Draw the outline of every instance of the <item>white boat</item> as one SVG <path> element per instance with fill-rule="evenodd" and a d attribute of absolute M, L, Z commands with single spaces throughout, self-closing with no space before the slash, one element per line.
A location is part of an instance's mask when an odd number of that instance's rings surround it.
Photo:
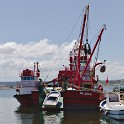
<path fill-rule="evenodd" d="M 19 76 L 21 80 L 22 81 L 17 82 L 16 90 L 16 94 L 14 96 L 20 104 L 22 106 L 34 106 L 34 104 L 32 98 L 32 92 L 34 91 L 38 91 L 38 87 L 39 83 L 43 80 L 40 79 L 40 75 L 39 64 L 37 61 L 35 64 L 34 62 L 34 68 L 32 69 L 26 69 L 22 70 L 22 71 L 19 75 Z"/>
<path fill-rule="evenodd" d="M 49 93 L 48 94 L 45 98 L 43 104 L 44 107 L 47 108 L 56 108 L 58 105 L 61 94 L 57 91 L 53 90 Z"/>
<path fill-rule="evenodd" d="M 106 99 L 101 102 L 100 105 L 100 109 L 104 111 L 105 114 L 108 114 L 109 117 L 116 119 L 124 119 L 124 104 L 121 102 L 120 97 L 120 93 L 118 92 L 110 92 L 108 93 L 107 91 L 106 95 Z"/>

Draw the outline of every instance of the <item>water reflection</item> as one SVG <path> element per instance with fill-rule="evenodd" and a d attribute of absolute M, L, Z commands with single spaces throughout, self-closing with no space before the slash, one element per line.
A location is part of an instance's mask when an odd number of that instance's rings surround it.
<path fill-rule="evenodd" d="M 4 90 L 0 91 L 0 99 L 0 124 L 37 124 L 124 124 L 124 120 L 121 121 L 113 119 L 105 115 L 100 111 L 92 110 L 87 110 L 79 111 L 81 110 L 69 111 L 41 111 L 36 110 L 32 107 L 23 107 L 19 106 L 19 104 L 16 99 L 12 97 L 12 94 L 14 94 L 14 89 L 13 92 L 11 90 L 3 91 Z"/>
<path fill-rule="evenodd" d="M 117 120 L 110 117 L 109 116 L 109 115 L 102 114 L 101 117 L 101 124 L 124 124 L 124 120 Z"/>
<path fill-rule="evenodd" d="M 101 122 L 101 113 L 99 111 L 93 110 L 87 110 L 79 111 L 81 110 L 75 111 L 37 111 L 30 107 L 22 108 L 24 107 L 19 107 L 17 111 L 16 112 L 17 118 L 21 120 L 21 124 L 101 124 L 102 120 Z"/>
<path fill-rule="evenodd" d="M 22 106 L 18 107 L 16 111 L 15 111 L 17 119 L 21 122 L 18 124 L 32 124 L 33 119 L 34 115 L 34 109 L 31 107 L 20 107 Z"/>
<path fill-rule="evenodd" d="M 95 110 L 78 110 L 76 111 L 65 111 L 64 114 L 64 124 L 100 124 L 100 120 L 98 119 L 101 117 L 101 113 L 99 111 Z"/>
<path fill-rule="evenodd" d="M 44 118 L 44 123 L 47 124 L 63 124 L 63 111 L 49 112 L 44 111 L 43 113 L 42 111 Z"/>
<path fill-rule="evenodd" d="M 20 107 L 15 111 L 16 115 L 18 124 L 124 124 L 124 120 L 121 120 L 121 121 L 113 119 L 108 116 L 103 114 L 103 113 L 98 110 L 77 110 L 71 111 L 73 110 L 67 111 L 37 111 L 32 107 Z"/>
<path fill-rule="evenodd" d="M 63 124 L 63 112 L 61 111 L 38 111 L 36 110 L 32 107 L 20 107 L 16 110 L 18 111 L 15 111 L 16 114 L 18 119 L 21 120 L 21 124 Z"/>

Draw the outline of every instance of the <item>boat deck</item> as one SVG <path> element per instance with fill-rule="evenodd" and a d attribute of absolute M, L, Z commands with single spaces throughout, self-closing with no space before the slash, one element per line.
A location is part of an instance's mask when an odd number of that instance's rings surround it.
<path fill-rule="evenodd" d="M 124 104 L 124 100 L 120 100 L 122 104 Z"/>
<path fill-rule="evenodd" d="M 63 97 L 60 97 L 59 102 L 59 107 L 52 109 L 54 108 L 45 108 L 43 105 L 41 109 L 43 111 L 50 111 L 48 110 L 53 111 L 58 111 L 56 110 L 63 111 L 64 110 L 63 103 Z"/>

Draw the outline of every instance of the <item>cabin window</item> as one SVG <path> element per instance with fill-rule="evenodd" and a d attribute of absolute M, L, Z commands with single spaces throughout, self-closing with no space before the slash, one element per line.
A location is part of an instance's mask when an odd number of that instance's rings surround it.
<path fill-rule="evenodd" d="M 109 102 L 119 102 L 119 98 L 117 94 L 110 94 L 109 97 Z"/>
<path fill-rule="evenodd" d="M 48 100 L 55 101 L 57 98 L 58 97 L 49 97 Z"/>
<path fill-rule="evenodd" d="M 34 77 L 31 77 L 31 80 L 34 80 Z"/>
<path fill-rule="evenodd" d="M 21 78 L 23 80 L 34 80 L 34 77 L 26 76 Z"/>
<path fill-rule="evenodd" d="M 23 80 L 30 80 L 30 77 L 23 77 Z"/>

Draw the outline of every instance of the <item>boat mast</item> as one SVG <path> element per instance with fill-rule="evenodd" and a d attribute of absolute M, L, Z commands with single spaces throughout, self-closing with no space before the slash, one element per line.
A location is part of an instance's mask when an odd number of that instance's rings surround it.
<path fill-rule="evenodd" d="M 38 67 L 39 63 L 37 61 L 36 64 L 36 68 L 37 68 L 36 72 L 36 76 L 39 77 L 40 77 L 40 72 Z"/>
<path fill-rule="evenodd" d="M 78 76 L 78 86 L 80 86 L 80 57 L 82 46 L 84 34 L 86 24 L 88 20 L 87 21 L 88 17 L 89 11 L 89 6 L 90 5 L 86 6 L 86 10 L 85 11 L 83 24 L 81 34 L 79 47 L 78 54 L 78 63 L 76 71 L 76 76 Z"/>

